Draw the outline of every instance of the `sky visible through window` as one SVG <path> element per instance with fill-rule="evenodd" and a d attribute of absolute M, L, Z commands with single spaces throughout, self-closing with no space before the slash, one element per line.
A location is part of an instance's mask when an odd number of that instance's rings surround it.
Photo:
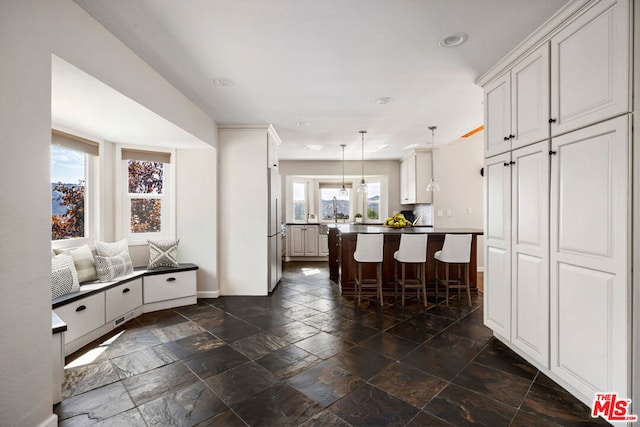
<path fill-rule="evenodd" d="M 51 182 L 56 183 L 61 182 L 71 184 L 78 184 L 80 180 L 85 180 L 85 172 L 84 168 L 85 164 L 85 154 L 80 152 L 57 146 L 51 145 Z"/>

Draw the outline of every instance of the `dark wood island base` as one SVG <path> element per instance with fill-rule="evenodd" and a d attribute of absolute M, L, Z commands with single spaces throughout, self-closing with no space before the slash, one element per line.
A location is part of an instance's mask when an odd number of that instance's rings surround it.
<path fill-rule="evenodd" d="M 384 233 L 384 258 L 382 271 L 383 277 L 383 297 L 394 297 L 394 254 L 399 248 L 400 238 L 403 233 L 428 234 L 427 247 L 427 263 L 426 270 L 428 295 L 435 295 L 435 271 L 434 254 L 442 248 L 446 234 L 472 234 L 471 257 L 469 271 L 469 279 L 472 294 L 477 294 L 477 236 L 483 234 L 482 230 L 475 229 L 455 228 L 412 227 L 397 229 L 379 226 L 348 224 L 339 224 L 330 226 L 329 233 L 329 256 L 330 278 L 339 284 L 342 296 L 353 296 L 355 292 L 355 287 L 354 283 L 355 271 L 353 256 L 356 247 L 357 233 Z M 365 265 L 363 271 L 364 277 L 375 277 L 375 265 Z M 450 266 L 450 278 L 459 278 L 457 268 Z M 407 277 L 415 277 L 415 269 L 410 266 L 407 270 Z M 440 287 L 440 292 L 444 297 L 444 287 Z M 444 271 L 440 271 L 440 277 L 444 277 Z"/>

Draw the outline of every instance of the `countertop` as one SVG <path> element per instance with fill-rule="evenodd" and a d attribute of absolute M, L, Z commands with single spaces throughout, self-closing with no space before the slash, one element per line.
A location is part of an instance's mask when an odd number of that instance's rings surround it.
<path fill-rule="evenodd" d="M 343 234 L 370 233 L 399 234 L 405 233 L 418 234 L 465 234 L 482 235 L 484 230 L 469 228 L 437 228 L 426 226 L 418 226 L 399 228 L 393 228 L 380 225 L 352 224 L 332 224 L 331 226 L 338 229 Z"/>

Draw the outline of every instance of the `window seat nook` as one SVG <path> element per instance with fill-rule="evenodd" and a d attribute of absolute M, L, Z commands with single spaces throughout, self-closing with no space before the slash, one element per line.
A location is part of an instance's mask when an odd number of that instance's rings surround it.
<path fill-rule="evenodd" d="M 93 281 L 81 284 L 79 291 L 66 294 L 52 300 L 52 310 L 67 326 L 64 336 L 64 355 L 66 356 L 79 349 L 91 341 L 111 331 L 121 324 L 144 313 L 196 303 L 196 271 L 199 267 L 194 264 L 182 263 L 177 267 L 162 267 L 151 270 L 139 268 L 130 273 L 108 282 Z"/>

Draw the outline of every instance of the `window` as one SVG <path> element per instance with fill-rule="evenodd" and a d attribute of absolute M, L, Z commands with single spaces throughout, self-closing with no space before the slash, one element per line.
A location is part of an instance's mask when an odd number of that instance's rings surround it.
<path fill-rule="evenodd" d="M 306 182 L 293 182 L 293 215 L 294 221 L 306 221 L 307 219 L 308 208 L 307 189 L 308 186 Z"/>
<path fill-rule="evenodd" d="M 348 220 L 350 217 L 351 202 L 350 201 L 350 186 L 345 185 L 348 189 L 349 194 L 342 196 L 339 193 L 341 189 L 341 184 L 327 183 L 319 183 L 320 203 L 320 219 L 323 221 L 335 221 L 337 216 L 337 220 Z M 335 207 L 338 215 L 334 216 L 334 196 L 335 198 Z"/>
<path fill-rule="evenodd" d="M 366 217 L 367 221 L 373 221 L 381 219 L 381 182 L 371 182 L 367 184 L 368 189 L 367 198 L 367 202 Z"/>
<path fill-rule="evenodd" d="M 81 243 L 81 239 L 88 239 L 92 237 L 93 221 L 90 214 L 96 209 L 91 209 L 90 203 L 92 199 L 91 195 L 90 186 L 93 159 L 99 154 L 99 143 L 52 129 L 51 164 L 51 201 L 52 205 L 51 232 L 51 239 L 58 247 Z"/>
<path fill-rule="evenodd" d="M 133 243 L 143 243 L 149 238 L 173 238 L 173 208 L 171 202 L 172 188 L 170 179 L 171 175 L 171 153 L 139 150 L 122 148 L 121 153 L 123 168 L 124 181 L 122 185 L 124 191 L 121 222 L 119 234 L 127 238 Z"/>

